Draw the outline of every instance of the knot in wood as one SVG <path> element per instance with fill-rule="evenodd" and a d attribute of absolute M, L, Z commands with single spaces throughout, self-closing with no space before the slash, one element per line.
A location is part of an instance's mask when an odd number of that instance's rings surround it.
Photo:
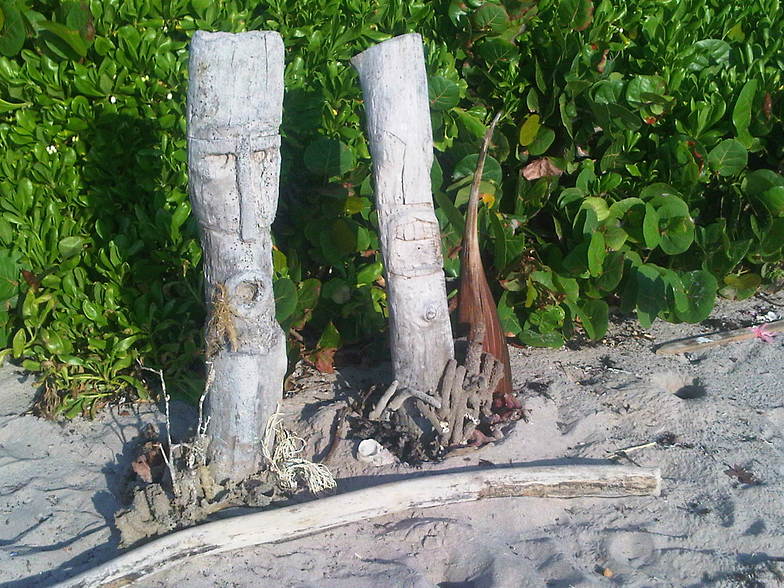
<path fill-rule="evenodd" d="M 269 288 L 265 286 L 268 277 L 256 271 L 246 271 L 232 275 L 225 283 L 231 309 L 234 315 L 244 318 L 257 320 L 269 308 Z"/>

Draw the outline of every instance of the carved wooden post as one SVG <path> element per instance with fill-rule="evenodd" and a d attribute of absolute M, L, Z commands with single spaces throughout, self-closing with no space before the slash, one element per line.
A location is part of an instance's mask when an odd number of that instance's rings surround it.
<path fill-rule="evenodd" d="M 455 356 L 446 296 L 439 228 L 433 207 L 430 176 L 433 153 L 427 82 L 421 36 L 408 33 L 381 43 L 354 57 L 351 62 L 358 71 L 365 100 L 367 127 L 373 164 L 382 253 L 386 270 L 390 318 L 391 349 L 395 375 L 401 386 L 431 393 L 436 389 L 447 361 Z"/>
<path fill-rule="evenodd" d="M 206 335 L 213 379 L 208 400 L 209 465 L 216 480 L 239 481 L 262 469 L 261 443 L 266 424 L 281 399 L 286 362 L 284 333 L 276 322 L 273 291 L 270 227 L 277 208 L 280 158 L 278 129 L 282 118 L 283 82 L 283 43 L 277 32 L 213 33 L 195 32 L 191 44 L 187 116 L 191 202 L 201 226 L 206 294 L 209 306 L 209 319 Z"/>

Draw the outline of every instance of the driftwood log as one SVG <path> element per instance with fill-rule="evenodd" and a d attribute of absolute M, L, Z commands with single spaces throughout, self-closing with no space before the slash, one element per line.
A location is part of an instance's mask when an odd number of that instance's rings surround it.
<path fill-rule="evenodd" d="M 391 352 L 395 378 L 402 389 L 408 388 L 429 394 L 436 390 L 445 366 L 455 355 L 446 294 L 439 226 L 433 207 L 430 175 L 433 158 L 433 147 L 428 95 L 422 40 L 418 34 L 407 34 L 383 42 L 354 57 L 351 62 L 358 71 L 364 97 L 367 129 L 372 157 L 382 254 L 385 267 L 390 319 Z"/>
<path fill-rule="evenodd" d="M 659 469 L 612 466 L 529 467 L 502 467 L 454 473 L 430 475 L 382 485 L 283 508 L 258 512 L 221 520 L 183 530 L 148 543 L 58 585 L 62 588 L 128 585 L 175 565 L 187 565 L 199 556 L 294 539 L 355 522 L 404 511 L 491 498 L 522 497 L 611 497 L 659 495 L 661 482 Z"/>
<path fill-rule="evenodd" d="M 754 326 L 701 335 L 670 342 L 660 345 L 655 352 L 660 355 L 674 354 L 691 352 L 719 345 L 751 339 L 756 337 L 764 339 L 766 334 L 772 337 L 774 333 L 784 332 L 784 320 L 778 320 Z"/>
<path fill-rule="evenodd" d="M 190 51 L 187 117 L 191 203 L 201 227 L 206 295 L 208 305 L 207 348 L 213 380 L 207 402 L 210 470 L 217 481 L 241 481 L 262 468 L 261 442 L 267 421 L 282 398 L 286 362 L 284 334 L 276 321 L 272 280 L 272 242 L 269 230 L 277 209 L 280 160 L 280 138 L 278 131 L 282 116 L 284 56 L 282 39 L 277 32 L 213 33 L 198 31 L 193 36 Z"/>

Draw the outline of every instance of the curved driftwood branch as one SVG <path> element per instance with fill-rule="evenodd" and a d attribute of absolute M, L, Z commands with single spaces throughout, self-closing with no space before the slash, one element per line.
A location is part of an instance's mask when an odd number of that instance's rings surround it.
<path fill-rule="evenodd" d="M 308 503 L 258 512 L 221 520 L 179 531 L 132 550 L 98 567 L 83 573 L 58 585 L 62 588 L 128 585 L 167 568 L 190 561 L 199 556 L 294 539 L 351 523 L 398 512 L 490 498 L 509 497 L 610 497 L 659 495 L 661 482 L 660 470 L 611 465 L 605 466 L 509 467 L 430 475 L 382 485 L 316 500 Z"/>

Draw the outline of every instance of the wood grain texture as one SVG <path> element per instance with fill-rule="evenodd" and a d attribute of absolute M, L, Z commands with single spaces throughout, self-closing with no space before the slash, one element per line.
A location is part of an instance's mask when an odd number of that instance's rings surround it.
<path fill-rule="evenodd" d="M 267 422 L 281 400 L 286 366 L 285 337 L 275 318 L 273 283 L 271 224 L 277 210 L 280 161 L 280 137 L 278 130 L 282 116 L 284 53 L 282 38 L 277 32 L 255 31 L 238 34 L 195 32 L 190 48 L 187 124 L 189 187 L 193 211 L 200 224 L 204 261 L 205 293 L 209 313 L 207 337 L 213 381 L 207 399 L 210 468 L 216 480 L 242 480 L 263 468 L 261 442 Z"/>
<path fill-rule="evenodd" d="M 419 34 L 406 34 L 380 43 L 355 56 L 351 62 L 358 72 L 365 103 L 366 125 L 372 159 L 381 251 L 385 267 L 390 325 L 390 345 L 395 378 L 403 389 L 408 388 L 428 393 L 435 391 L 447 361 L 455 356 L 447 301 L 439 225 L 434 210 L 430 176 L 433 158 L 433 145 L 423 44 Z"/>

